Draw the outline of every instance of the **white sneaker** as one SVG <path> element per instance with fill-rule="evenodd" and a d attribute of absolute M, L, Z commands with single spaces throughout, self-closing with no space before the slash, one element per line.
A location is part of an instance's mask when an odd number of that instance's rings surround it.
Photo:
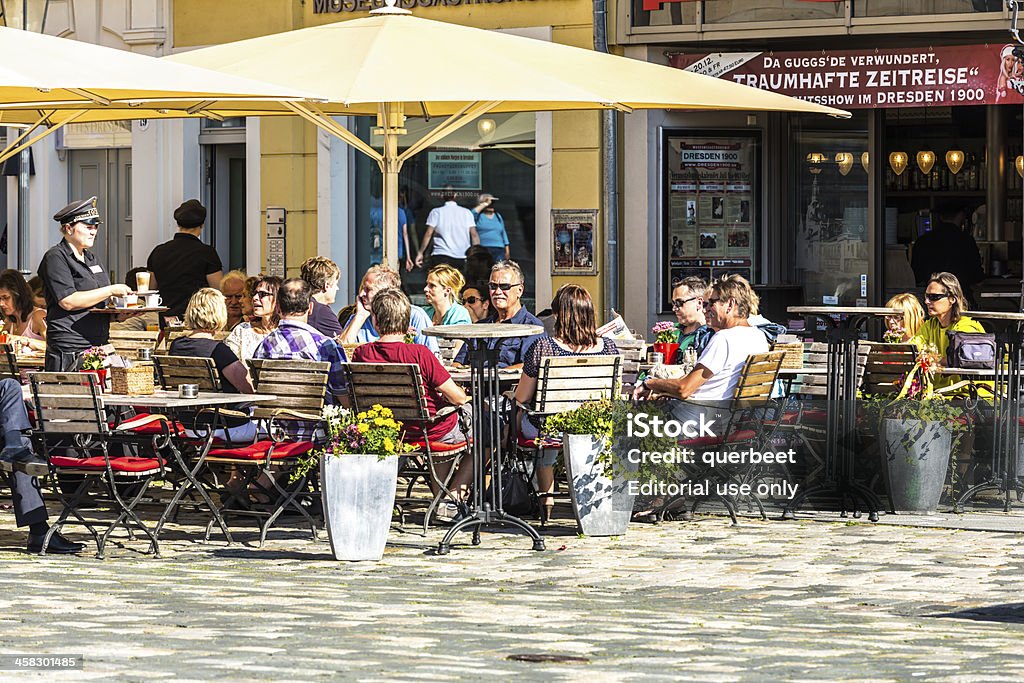
<path fill-rule="evenodd" d="M 459 514 L 459 509 L 457 505 L 450 501 L 445 501 L 440 504 L 435 511 L 435 515 L 438 520 L 449 522 L 454 520 Z"/>

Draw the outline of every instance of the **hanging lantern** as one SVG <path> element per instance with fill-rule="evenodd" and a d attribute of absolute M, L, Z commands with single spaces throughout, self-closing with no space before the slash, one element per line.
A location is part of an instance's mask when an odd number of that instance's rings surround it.
<path fill-rule="evenodd" d="M 901 175 L 906 169 L 908 161 L 908 157 L 906 153 L 902 152 L 892 152 L 889 156 L 889 162 L 892 169 L 897 176 Z"/>
<path fill-rule="evenodd" d="M 956 175 L 961 170 L 966 156 L 962 150 L 951 150 L 946 152 L 945 157 L 946 164 L 952 174 Z"/>
<path fill-rule="evenodd" d="M 823 153 L 812 152 L 807 154 L 806 160 L 808 163 L 810 172 L 815 175 L 821 174 L 822 167 L 820 166 L 826 162 L 827 158 Z"/>
<path fill-rule="evenodd" d="M 933 167 L 935 162 L 935 154 L 931 151 L 919 151 L 916 156 L 916 161 L 918 166 L 922 173 L 926 175 L 929 174 Z"/>
<path fill-rule="evenodd" d="M 860 156 L 860 162 L 865 172 L 869 174 L 870 158 L 869 152 L 865 151 Z"/>
<path fill-rule="evenodd" d="M 835 160 L 838 166 L 839 172 L 845 177 L 850 171 L 854 162 L 854 157 L 852 153 L 836 153 Z"/>
<path fill-rule="evenodd" d="M 1015 161 L 1015 167 L 1017 172 L 1020 177 L 1024 178 L 1024 156 L 1018 155 Z"/>

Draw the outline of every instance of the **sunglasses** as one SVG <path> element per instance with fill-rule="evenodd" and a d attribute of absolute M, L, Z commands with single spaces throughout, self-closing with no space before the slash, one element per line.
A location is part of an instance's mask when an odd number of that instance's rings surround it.
<path fill-rule="evenodd" d="M 483 297 L 469 296 L 463 299 L 463 302 L 467 304 L 474 305 L 479 302 L 484 301 Z"/>
<path fill-rule="evenodd" d="M 704 308 L 711 308 L 715 304 L 722 300 L 719 298 L 710 298 L 705 300 L 704 300 L 703 304 Z"/>
<path fill-rule="evenodd" d="M 928 301 L 933 302 L 937 302 L 949 297 L 949 293 L 926 293 L 924 298 Z"/>
<path fill-rule="evenodd" d="M 273 292 L 263 291 L 254 291 L 252 297 L 254 299 L 261 299 L 265 297 L 269 297 L 273 296 Z"/>
<path fill-rule="evenodd" d="M 695 296 L 685 299 L 676 299 L 672 300 L 671 304 L 672 308 L 683 308 L 686 303 L 699 299 L 700 297 Z"/>
<path fill-rule="evenodd" d="M 490 290 L 500 290 L 506 292 L 510 290 L 513 287 L 519 286 L 524 283 L 497 283 L 489 282 L 488 286 Z"/>

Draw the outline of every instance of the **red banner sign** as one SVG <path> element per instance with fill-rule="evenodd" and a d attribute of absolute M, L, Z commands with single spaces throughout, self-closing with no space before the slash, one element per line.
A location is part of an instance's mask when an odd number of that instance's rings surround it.
<path fill-rule="evenodd" d="M 672 66 L 843 109 L 1024 103 L 1024 62 L 1013 54 L 1013 45 L 992 44 L 920 48 L 807 52 L 770 52 L 679 54 L 670 59 Z"/>

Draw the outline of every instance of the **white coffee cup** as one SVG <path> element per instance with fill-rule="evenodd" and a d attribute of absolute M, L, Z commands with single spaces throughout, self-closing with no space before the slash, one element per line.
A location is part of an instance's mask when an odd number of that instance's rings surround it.
<path fill-rule="evenodd" d="M 162 299 L 158 293 L 154 292 L 148 292 L 143 294 L 145 307 L 150 308 L 158 307 L 162 305 Z"/>
<path fill-rule="evenodd" d="M 117 308 L 126 308 L 132 306 L 136 306 L 138 303 L 138 296 L 135 294 L 129 294 L 124 296 L 117 296 L 113 297 L 114 306 Z"/>
<path fill-rule="evenodd" d="M 137 290 L 140 293 L 144 293 L 149 291 L 150 283 L 150 272 L 146 271 L 141 271 L 136 274 Z"/>

